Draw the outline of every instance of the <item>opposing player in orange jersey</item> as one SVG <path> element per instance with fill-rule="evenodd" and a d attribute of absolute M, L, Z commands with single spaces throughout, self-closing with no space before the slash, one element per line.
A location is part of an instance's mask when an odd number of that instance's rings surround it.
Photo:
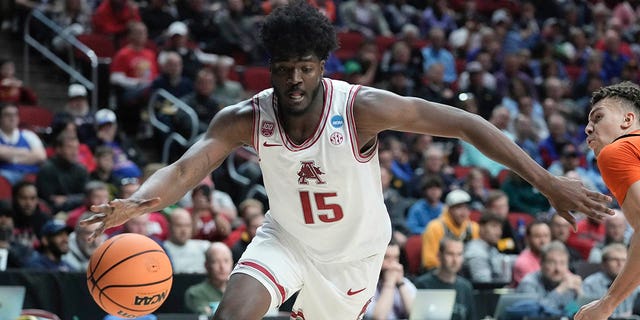
<path fill-rule="evenodd" d="M 592 108 L 589 114 L 589 121 L 585 131 L 587 135 L 587 144 L 594 152 L 597 158 L 597 163 L 606 184 L 615 196 L 631 226 L 638 231 L 640 227 L 640 87 L 630 82 L 624 82 L 599 89 L 592 96 Z M 580 320 L 604 320 L 608 318 L 619 304 L 633 291 L 640 285 L 640 278 L 636 275 L 640 267 L 640 252 L 638 235 L 634 235 L 630 243 L 627 263 L 617 277 L 605 295 L 600 299 L 583 306 L 573 319 Z"/>

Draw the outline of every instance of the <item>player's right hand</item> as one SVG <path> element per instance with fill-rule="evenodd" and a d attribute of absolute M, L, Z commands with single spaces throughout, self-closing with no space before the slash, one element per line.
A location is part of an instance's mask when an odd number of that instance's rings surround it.
<path fill-rule="evenodd" d="M 121 225 L 133 217 L 137 216 L 150 211 L 150 209 L 159 204 L 160 198 L 156 197 L 151 199 L 115 199 L 105 204 L 97 205 L 92 205 L 90 209 L 95 214 L 88 218 L 80 221 L 80 225 L 88 225 L 96 223 L 99 223 L 98 228 L 90 235 L 88 240 L 92 241 L 107 229 Z"/>

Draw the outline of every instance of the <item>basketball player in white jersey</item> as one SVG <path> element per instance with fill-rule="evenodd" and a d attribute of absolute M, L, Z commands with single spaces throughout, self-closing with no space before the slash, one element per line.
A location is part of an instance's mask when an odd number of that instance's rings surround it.
<path fill-rule="evenodd" d="M 391 226 L 383 201 L 377 153 L 377 134 L 386 129 L 459 138 L 471 143 L 487 155 L 512 169 L 546 195 L 559 214 L 575 225 L 570 209 L 583 212 L 597 219 L 614 212 L 606 207 L 610 197 L 587 190 L 579 181 L 553 176 L 534 162 L 515 144 L 491 124 L 480 117 L 452 107 L 410 97 L 402 97 L 389 92 L 323 78 L 324 65 L 329 53 L 337 47 L 335 31 L 327 19 L 304 1 L 297 0 L 277 9 L 265 19 L 261 35 L 263 43 L 270 55 L 271 80 L 273 88 L 259 93 L 251 99 L 223 109 L 212 121 L 204 138 L 193 145 L 179 160 L 154 174 L 129 199 L 119 199 L 91 208 L 97 214 L 81 223 L 101 223 L 96 234 L 145 212 L 158 210 L 174 203 L 222 163 L 226 156 L 240 145 L 252 145 L 258 153 L 269 198 L 270 210 L 262 226 L 235 268 L 214 319 L 260 319 L 271 308 L 277 306 L 299 291 L 291 316 L 300 319 L 354 319 L 361 318 L 375 289 L 385 251 L 391 236 Z"/>

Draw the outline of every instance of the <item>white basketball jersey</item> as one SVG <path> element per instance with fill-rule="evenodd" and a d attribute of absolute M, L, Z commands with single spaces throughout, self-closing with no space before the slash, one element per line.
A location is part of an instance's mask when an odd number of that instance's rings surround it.
<path fill-rule="evenodd" d="M 270 214 L 274 220 L 286 230 L 296 243 L 302 245 L 312 258 L 322 262 L 342 262 L 360 259 L 384 252 L 391 235 L 391 225 L 383 199 L 377 150 L 377 144 L 364 153 L 359 152 L 353 110 L 355 97 L 360 87 L 341 81 L 323 79 L 324 91 L 324 103 L 322 115 L 314 133 L 300 145 L 293 143 L 287 136 L 277 116 L 277 101 L 272 89 L 265 90 L 253 97 L 254 116 L 254 130 L 253 143 L 259 157 L 265 185 L 269 196 Z"/>

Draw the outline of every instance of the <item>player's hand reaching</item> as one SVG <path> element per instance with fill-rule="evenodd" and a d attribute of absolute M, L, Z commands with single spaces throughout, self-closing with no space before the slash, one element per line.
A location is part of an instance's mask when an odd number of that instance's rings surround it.
<path fill-rule="evenodd" d="M 554 176 L 550 186 L 549 191 L 545 194 L 551 205 L 555 208 L 557 213 L 571 223 L 575 231 L 576 228 L 576 220 L 571 211 L 581 212 L 596 220 L 601 221 L 608 215 L 613 215 L 615 211 L 607 206 L 612 201 L 612 197 L 587 189 L 580 180 L 559 176 Z"/>
<path fill-rule="evenodd" d="M 90 209 L 95 214 L 90 217 L 79 222 L 82 225 L 91 225 L 89 224 L 99 223 L 98 227 L 89 237 L 89 241 L 93 241 L 98 236 L 103 233 L 106 229 L 121 225 L 131 218 L 148 212 L 161 201 L 159 197 L 149 199 L 115 199 L 105 204 L 97 205 L 92 205 Z"/>
<path fill-rule="evenodd" d="M 577 314 L 574 317 L 575 320 L 604 320 L 609 319 L 609 315 L 614 311 L 606 307 L 602 300 L 595 300 L 581 307 Z"/>

